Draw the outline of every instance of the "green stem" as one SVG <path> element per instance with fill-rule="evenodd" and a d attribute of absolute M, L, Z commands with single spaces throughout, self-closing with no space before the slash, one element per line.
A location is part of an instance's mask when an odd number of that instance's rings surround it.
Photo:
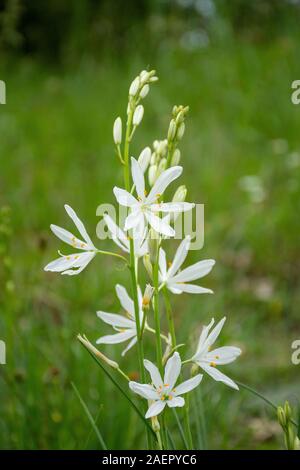
<path fill-rule="evenodd" d="M 153 298 L 154 316 L 155 325 L 156 343 L 156 348 L 157 362 L 161 375 L 163 374 L 162 350 L 161 337 L 160 325 L 159 306 L 159 289 L 158 291 L 159 285 L 158 263 L 157 260 L 153 267 L 153 274 L 154 294 Z"/>
<path fill-rule="evenodd" d="M 172 342 L 172 349 L 176 348 L 177 343 L 176 338 L 175 328 L 171 305 L 168 292 L 166 286 L 164 286 L 163 291 L 165 303 L 167 320 L 168 320 L 168 324 Z M 185 399 L 186 403 L 183 411 L 184 415 L 185 433 L 186 431 L 188 445 L 188 449 L 193 449 L 193 443 L 191 430 L 190 426 L 189 411 L 189 396 L 187 395 Z"/>
<path fill-rule="evenodd" d="M 138 359 L 141 379 L 144 384 L 146 382 L 145 371 L 143 362 L 144 360 L 144 356 L 143 345 L 141 335 L 141 329 L 139 312 L 138 289 L 138 285 L 136 267 L 134 251 L 134 242 L 132 238 L 130 238 L 130 266 L 132 290 L 133 295 L 135 318 L 137 333 L 137 339 Z M 125 189 L 130 193 L 130 182 L 129 159 L 129 148 L 131 137 L 132 122 L 134 111 L 134 103 L 130 108 L 127 120 L 126 133 L 124 147 L 124 181 Z M 147 437 L 148 449 L 150 447 L 151 438 L 147 427 Z M 146 402 L 143 407 L 146 412 Z"/>

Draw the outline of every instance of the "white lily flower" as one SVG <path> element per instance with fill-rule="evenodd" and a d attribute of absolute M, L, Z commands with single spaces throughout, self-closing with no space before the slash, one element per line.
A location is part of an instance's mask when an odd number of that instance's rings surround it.
<path fill-rule="evenodd" d="M 157 212 L 169 213 L 170 212 L 181 212 L 189 210 L 193 208 L 195 204 L 184 202 L 158 203 L 158 201 L 169 184 L 181 175 L 182 171 L 182 167 L 178 166 L 173 167 L 166 170 L 159 176 L 149 194 L 146 196 L 145 187 L 145 181 L 143 172 L 137 160 L 131 157 L 131 166 L 132 178 L 139 198 L 137 199 L 127 191 L 118 187 L 114 187 L 114 194 L 119 204 L 130 208 L 131 212 L 126 218 L 124 230 L 126 231 L 138 226 L 144 226 L 148 222 L 153 229 L 157 232 L 167 236 L 175 236 L 175 231 L 171 226 L 155 214 Z"/>
<path fill-rule="evenodd" d="M 241 349 L 233 346 L 225 346 L 211 350 L 212 345 L 214 344 L 220 333 L 226 319 L 225 316 L 213 329 L 210 333 L 210 331 L 214 323 L 214 319 L 211 320 L 210 324 L 204 327 L 200 336 L 197 349 L 195 354 L 192 358 L 192 360 L 215 380 L 220 381 L 233 388 L 239 391 L 239 388 L 236 383 L 216 368 L 219 365 L 227 364 L 232 362 L 242 353 Z"/>
<path fill-rule="evenodd" d="M 189 283 L 189 282 L 203 277 L 211 271 L 215 263 L 215 261 L 211 259 L 200 261 L 180 271 L 180 269 L 186 258 L 190 245 L 191 237 L 187 236 L 180 244 L 175 254 L 174 259 L 169 269 L 167 269 L 166 252 L 160 247 L 159 258 L 160 282 L 163 284 L 174 294 L 180 294 L 183 292 L 200 294 L 205 293 L 213 293 L 213 291 L 209 289 Z"/>
<path fill-rule="evenodd" d="M 132 391 L 146 399 L 153 401 L 148 410 L 145 416 L 147 419 L 157 415 L 162 412 L 166 405 L 171 408 L 176 407 L 183 407 L 185 403 L 184 399 L 181 395 L 189 392 L 199 385 L 202 379 L 203 375 L 199 374 L 175 387 L 178 378 L 181 370 L 181 359 L 179 353 L 175 352 L 166 362 L 164 377 L 163 380 L 158 369 L 153 363 L 147 360 L 144 360 L 144 365 L 150 374 L 152 382 L 152 384 L 141 384 L 136 382 L 130 381 L 129 386 Z"/>
<path fill-rule="evenodd" d="M 82 222 L 74 211 L 69 205 L 64 205 L 66 212 L 73 221 L 84 241 L 81 240 L 76 237 L 70 232 L 56 225 L 52 224 L 50 226 L 53 233 L 64 242 L 75 248 L 83 251 L 83 253 L 76 253 L 68 255 L 60 255 L 60 257 L 46 265 L 44 269 L 45 271 L 60 272 L 64 275 L 77 275 L 86 267 L 96 254 L 97 250 L 89 236 Z"/>
<path fill-rule="evenodd" d="M 128 235 L 118 226 L 108 214 L 104 214 L 104 219 L 111 234 L 113 240 L 125 253 L 130 253 L 130 243 Z M 148 249 L 147 230 L 143 227 L 136 227 L 133 231 L 132 236 L 134 244 L 134 255 L 138 258 L 143 256 L 148 253 Z M 140 230 L 143 229 L 143 232 Z"/>
<path fill-rule="evenodd" d="M 98 311 L 97 315 L 101 320 L 110 325 L 118 332 L 112 335 L 107 335 L 99 338 L 96 342 L 98 344 L 116 344 L 131 340 L 122 353 L 123 357 L 128 350 L 132 348 L 137 343 L 137 332 L 135 318 L 134 302 L 129 296 L 126 289 L 120 285 L 116 285 L 116 293 L 121 305 L 124 309 L 128 317 L 122 315 Z M 140 323 L 142 326 L 143 318 L 142 300 L 143 300 L 141 291 L 138 288 L 139 313 Z"/>

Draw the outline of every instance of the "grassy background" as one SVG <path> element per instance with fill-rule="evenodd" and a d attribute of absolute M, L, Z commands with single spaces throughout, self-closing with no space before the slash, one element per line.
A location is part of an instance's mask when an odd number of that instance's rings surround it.
<path fill-rule="evenodd" d="M 1 245 L 2 250 L 0 337 L 7 342 L 7 365 L 0 368 L 0 447 L 33 449 L 56 448 L 95 448 L 99 445 L 70 385 L 74 381 L 94 416 L 98 415 L 99 428 L 110 448 L 134 448 L 144 443 L 139 422 L 76 340 L 77 332 L 85 333 L 92 340 L 109 331 L 95 316 L 96 310 L 118 311 L 112 285 L 118 282 L 129 287 L 129 277 L 116 262 L 98 256 L 81 275 L 69 278 L 43 272 L 43 266 L 55 257 L 57 248 L 63 248 L 48 229 L 51 222 L 73 230 L 63 208 L 65 202 L 75 208 L 95 241 L 96 207 L 103 202 L 114 202 L 112 187 L 122 182 L 122 175 L 112 145 L 112 125 L 115 117 L 125 111 L 128 83 L 147 63 L 155 68 L 160 78 L 145 101 L 145 117 L 132 147 L 135 156 L 156 138 L 165 138 L 172 104 L 187 104 L 191 108 L 182 147 L 184 174 L 180 181 L 188 186 L 190 200 L 205 204 L 205 245 L 201 252 L 191 252 L 190 261 L 213 256 L 218 263 L 204 284 L 216 291 L 214 296 L 172 296 L 180 342 L 193 345 L 202 325 L 208 323 L 212 315 L 219 320 L 225 313 L 228 318 L 220 343 L 242 346 L 243 354 L 239 361 L 222 369 L 229 375 L 258 389 L 278 403 L 288 398 L 296 403 L 299 398 L 299 367 L 291 364 L 291 342 L 300 336 L 299 311 L 300 295 L 299 284 L 300 250 L 299 243 L 300 109 L 290 103 L 291 82 L 300 76 L 298 34 L 293 33 L 277 36 L 272 42 L 254 44 L 242 39 L 191 51 L 182 50 L 175 43 L 159 50 L 159 54 L 127 54 L 120 63 L 106 56 L 100 60 L 82 59 L 71 71 L 25 59 L 7 63 L 2 76 L 7 84 L 7 104 L 0 107 L 1 206 L 10 206 L 10 215 L 2 208 Z M 205 415 L 207 448 L 278 448 L 283 444 L 273 411 L 247 392 L 234 392 L 205 376 L 202 389 L 202 410 Z M 135 350 L 119 363 L 133 375 L 137 373 Z M 262 189 L 244 190 L 243 177 L 256 175 Z M 119 360 L 120 347 L 104 347 L 107 354 Z M 154 359 L 151 341 L 147 341 L 147 358 Z M 193 417 L 201 407 L 192 401 Z"/>

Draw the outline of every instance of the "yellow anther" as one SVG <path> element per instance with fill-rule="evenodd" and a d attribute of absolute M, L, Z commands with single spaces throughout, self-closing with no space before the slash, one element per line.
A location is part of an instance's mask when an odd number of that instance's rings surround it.
<path fill-rule="evenodd" d="M 146 189 L 144 190 L 144 194 L 146 197 L 148 193 Z"/>
<path fill-rule="evenodd" d="M 85 243 L 81 243 L 80 247 L 81 245 L 81 248 L 84 248 L 86 246 Z"/>
<path fill-rule="evenodd" d="M 169 384 L 164 384 L 164 387 L 169 387 Z"/>
<path fill-rule="evenodd" d="M 220 358 L 217 354 L 215 357 L 215 359 L 219 359 Z"/>
<path fill-rule="evenodd" d="M 171 400 L 173 399 L 173 396 L 171 395 L 169 395 L 168 399 Z"/>
<path fill-rule="evenodd" d="M 212 367 L 216 367 L 216 363 L 215 362 L 211 362 L 210 365 Z"/>
<path fill-rule="evenodd" d="M 168 261 L 168 267 L 170 268 L 172 266 L 172 262 L 170 261 Z"/>
<path fill-rule="evenodd" d="M 78 259 L 80 257 L 77 255 L 76 254 L 75 259 Z"/>
<path fill-rule="evenodd" d="M 66 259 L 69 260 L 72 258 L 70 256 L 66 256 Z"/>

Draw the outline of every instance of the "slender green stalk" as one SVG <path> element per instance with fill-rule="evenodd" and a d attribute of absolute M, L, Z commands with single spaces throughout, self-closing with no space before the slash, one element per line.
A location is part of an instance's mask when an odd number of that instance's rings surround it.
<path fill-rule="evenodd" d="M 97 363 L 104 373 L 110 380 L 116 388 L 117 388 L 130 404 L 139 417 L 142 421 L 150 435 L 151 435 L 151 433 L 156 440 L 156 435 L 149 423 L 139 409 L 131 399 L 129 395 L 126 392 L 118 383 L 114 378 L 102 364 L 96 356 L 88 348 L 85 344 L 81 342 L 81 343 L 89 353 L 96 363 Z"/>
<path fill-rule="evenodd" d="M 130 238 L 130 268 L 132 289 L 134 305 L 136 327 L 137 331 L 137 343 L 139 367 L 142 381 L 144 383 L 146 382 L 144 364 L 143 365 L 144 357 L 143 344 L 141 334 L 141 329 L 139 312 L 138 289 L 138 285 L 137 274 L 134 251 L 134 242 L 132 238 Z M 125 141 L 124 146 L 124 181 L 125 189 L 130 193 L 130 182 L 129 159 L 129 148 L 131 137 L 132 122 L 133 118 L 134 110 L 134 106 L 130 106 L 127 120 Z M 148 448 L 150 448 L 150 441 L 151 441 L 149 432 L 147 427 L 147 436 Z M 144 410 L 146 410 L 146 405 L 147 404 L 143 405 Z"/>
<path fill-rule="evenodd" d="M 161 374 L 163 374 L 162 350 L 161 337 L 160 325 L 159 306 L 159 289 L 158 291 L 159 286 L 158 263 L 157 260 L 153 267 L 153 275 L 154 293 L 153 297 L 154 317 L 155 324 L 156 344 L 157 363 Z"/>
<path fill-rule="evenodd" d="M 180 420 L 178 416 L 177 412 L 174 407 L 173 409 L 173 413 L 174 415 L 178 426 L 179 432 L 183 442 L 186 449 L 189 449 L 189 445 L 186 439 L 185 434 L 181 425 Z"/>
<path fill-rule="evenodd" d="M 175 328 L 171 305 L 167 289 L 165 286 L 163 290 L 164 297 L 166 310 L 166 314 L 168 322 L 169 330 L 171 335 L 172 345 L 172 349 L 176 348 L 177 343 L 176 338 Z M 187 395 L 185 399 L 185 406 L 183 411 L 184 415 L 185 433 L 186 431 L 188 445 L 188 449 L 193 449 L 193 442 L 191 430 L 190 426 L 189 411 L 189 396 Z"/>
<path fill-rule="evenodd" d="M 71 382 L 71 385 L 85 412 L 89 420 L 92 427 L 93 428 L 103 450 L 107 450 L 107 447 L 101 434 L 97 426 L 95 421 L 92 416 L 86 404 L 82 398 L 79 391 L 73 382 Z"/>
<path fill-rule="evenodd" d="M 254 389 L 238 381 L 235 381 L 238 385 L 246 390 L 260 398 L 264 401 L 270 406 L 277 412 L 277 410 L 278 406 L 276 405 L 270 400 L 260 393 Z M 298 423 L 295 420 L 291 419 L 291 423 L 297 427 L 298 427 Z"/>

